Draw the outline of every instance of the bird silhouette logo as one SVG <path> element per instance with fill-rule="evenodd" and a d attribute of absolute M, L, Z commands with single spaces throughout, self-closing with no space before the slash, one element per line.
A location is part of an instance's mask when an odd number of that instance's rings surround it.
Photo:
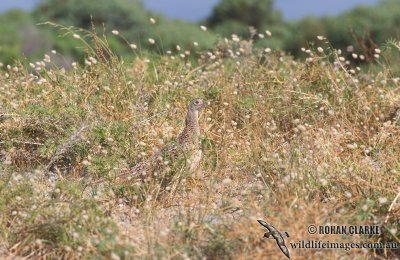
<path fill-rule="evenodd" d="M 262 237 L 270 238 L 270 237 L 274 238 L 278 246 L 284 255 L 289 259 L 290 259 L 290 253 L 285 243 L 284 237 L 289 237 L 289 235 L 287 231 L 283 232 L 283 234 L 272 225 L 262 220 L 257 220 L 259 223 L 260 224 L 268 230 L 268 232 L 264 234 L 265 235 Z"/>

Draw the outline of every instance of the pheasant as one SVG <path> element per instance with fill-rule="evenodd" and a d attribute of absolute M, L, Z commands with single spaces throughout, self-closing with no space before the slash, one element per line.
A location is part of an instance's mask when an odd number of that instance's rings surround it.
<path fill-rule="evenodd" d="M 118 178 L 138 178 L 143 179 L 147 178 L 152 174 L 156 176 L 161 169 L 167 164 L 175 162 L 184 156 L 183 158 L 188 159 L 189 171 L 193 173 L 199 165 L 202 155 L 199 142 L 200 133 L 199 116 L 199 112 L 208 104 L 199 98 L 193 100 L 189 103 L 185 121 L 185 127 L 174 142 L 169 143 L 162 147 L 161 149 L 148 159 L 136 165 Z"/>

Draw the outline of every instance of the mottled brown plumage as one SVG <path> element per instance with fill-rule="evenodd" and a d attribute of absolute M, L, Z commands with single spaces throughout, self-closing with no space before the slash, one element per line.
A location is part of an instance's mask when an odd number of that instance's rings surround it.
<path fill-rule="evenodd" d="M 207 104 L 200 99 L 194 99 L 189 104 L 185 122 L 185 127 L 179 135 L 176 141 L 169 143 L 164 146 L 156 153 L 148 159 L 136 165 L 120 177 L 122 179 L 130 179 L 135 178 L 144 179 L 161 174 L 166 166 L 178 160 L 182 154 L 184 159 L 188 159 L 190 171 L 194 171 L 198 166 L 201 159 L 201 153 L 199 141 L 200 132 L 199 119 L 199 113 L 204 106 Z"/>

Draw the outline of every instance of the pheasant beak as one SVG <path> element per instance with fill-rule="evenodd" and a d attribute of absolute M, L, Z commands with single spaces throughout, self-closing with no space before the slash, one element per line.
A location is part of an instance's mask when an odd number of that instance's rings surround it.
<path fill-rule="evenodd" d="M 206 107 L 210 105 L 210 102 L 203 102 L 202 107 L 202 108 Z"/>

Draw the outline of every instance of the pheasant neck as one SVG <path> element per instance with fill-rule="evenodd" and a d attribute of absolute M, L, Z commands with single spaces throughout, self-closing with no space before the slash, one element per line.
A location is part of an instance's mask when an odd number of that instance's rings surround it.
<path fill-rule="evenodd" d="M 186 127 L 187 127 L 197 135 L 201 134 L 200 133 L 199 128 L 199 121 L 198 119 L 199 113 L 196 109 L 196 111 L 193 111 L 189 110 L 186 117 Z"/>

